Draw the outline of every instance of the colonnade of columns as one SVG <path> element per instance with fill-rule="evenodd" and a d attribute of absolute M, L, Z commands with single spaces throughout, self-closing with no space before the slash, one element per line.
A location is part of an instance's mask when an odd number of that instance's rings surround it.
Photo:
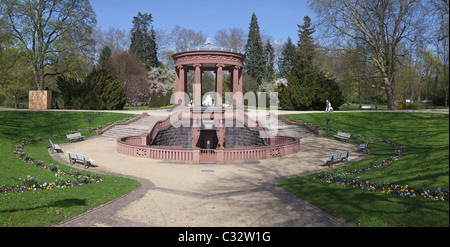
<path fill-rule="evenodd" d="M 222 106 L 223 78 L 223 71 L 227 69 L 230 73 L 230 90 L 233 94 L 232 102 L 229 103 L 235 106 L 242 106 L 242 66 L 228 66 L 224 64 L 217 64 L 213 67 L 206 67 L 199 63 L 192 66 L 179 65 L 175 69 L 176 73 L 175 84 L 175 105 L 187 105 L 189 101 L 187 94 L 187 72 L 191 70 L 195 70 L 195 82 L 193 88 L 193 102 L 194 106 L 201 106 L 202 104 L 201 86 L 202 82 L 202 73 L 207 70 L 215 72 L 215 87 L 216 95 L 215 106 Z"/>

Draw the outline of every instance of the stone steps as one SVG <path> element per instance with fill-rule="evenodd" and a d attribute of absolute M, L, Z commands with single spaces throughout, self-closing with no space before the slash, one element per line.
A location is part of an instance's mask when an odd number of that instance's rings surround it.
<path fill-rule="evenodd" d="M 106 137 L 119 138 L 130 136 L 137 136 L 144 135 L 150 132 L 153 126 L 157 121 L 162 120 L 161 117 L 153 116 L 146 116 L 128 125 L 118 125 L 102 135 Z M 251 145 L 261 146 L 265 144 L 259 137 L 259 131 L 250 129 L 247 127 L 234 127 L 227 127 L 226 134 L 227 132 L 225 147 L 242 146 L 253 146 Z M 166 144 L 174 144 L 171 146 L 185 146 L 190 148 L 191 144 L 191 131 L 185 131 L 188 133 L 180 132 L 180 128 L 169 128 L 164 136 L 159 136 L 159 142 Z M 278 128 L 277 135 L 282 136 L 288 136 L 300 138 L 308 137 L 313 135 L 315 135 L 303 127 L 292 125 L 288 125 L 278 120 Z M 166 142 L 162 140 L 166 138 L 170 140 Z"/>
<path fill-rule="evenodd" d="M 181 146 L 185 148 L 191 148 L 192 146 L 191 133 L 191 128 L 189 127 L 181 127 L 181 126 L 177 128 L 173 127 L 170 127 L 166 130 L 159 131 L 155 137 L 152 143 L 152 145 L 166 146 Z"/>
<path fill-rule="evenodd" d="M 150 132 L 153 126 L 160 118 L 156 117 L 148 116 L 146 116 L 128 125 L 118 125 L 114 127 L 102 135 L 106 137 L 116 138 L 120 138 L 130 136 L 137 136 L 144 135 Z"/>
<path fill-rule="evenodd" d="M 225 140 L 224 147 L 227 148 L 231 148 L 235 146 L 263 146 L 267 145 L 265 143 L 260 137 L 259 131 L 255 130 L 252 130 L 247 127 L 226 127 L 225 134 Z"/>

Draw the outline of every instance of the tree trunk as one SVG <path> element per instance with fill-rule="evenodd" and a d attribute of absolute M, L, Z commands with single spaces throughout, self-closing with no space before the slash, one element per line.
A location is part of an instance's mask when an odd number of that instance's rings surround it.
<path fill-rule="evenodd" d="M 388 110 L 395 110 L 395 94 L 394 87 L 395 89 L 394 83 L 395 82 L 388 79 L 390 78 L 384 77 L 385 86 L 385 90 L 387 95 L 388 106 Z"/>
<path fill-rule="evenodd" d="M 34 79 L 34 80 L 36 87 L 37 90 L 43 90 L 40 87 L 39 77 L 38 72 L 36 67 L 32 62 L 31 65 L 32 63 L 32 68 Z"/>
<path fill-rule="evenodd" d="M 362 92 L 361 85 L 361 81 L 358 77 L 358 87 L 359 103 L 359 107 L 361 110 L 362 106 Z"/>

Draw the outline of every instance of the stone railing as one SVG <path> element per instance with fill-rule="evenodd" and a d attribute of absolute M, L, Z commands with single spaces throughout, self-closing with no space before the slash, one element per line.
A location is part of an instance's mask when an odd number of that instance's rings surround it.
<path fill-rule="evenodd" d="M 96 133 L 99 135 L 101 135 L 110 130 L 114 127 L 120 125 L 128 125 L 144 117 L 148 116 L 148 114 L 144 112 L 140 115 L 129 120 L 123 123 L 115 123 L 106 127 L 105 128 L 101 130 L 97 130 Z"/>
<path fill-rule="evenodd" d="M 285 136 L 279 136 L 271 137 L 265 134 L 267 130 L 261 123 L 250 118 L 242 111 L 224 111 L 222 107 L 215 111 L 208 111 L 194 110 L 183 112 L 180 111 L 174 112 L 167 118 L 156 123 L 148 135 L 140 136 L 130 136 L 117 139 L 117 151 L 122 154 L 130 156 L 148 158 L 180 163 L 234 163 L 254 161 L 264 159 L 279 157 L 298 152 L 300 149 L 300 140 L 296 138 Z M 200 118 L 204 121 L 211 121 L 215 119 L 222 121 L 226 119 L 237 121 L 257 130 L 266 137 L 263 138 L 268 146 L 247 146 L 228 148 L 207 149 L 174 147 L 175 146 L 162 146 L 150 145 L 158 132 L 166 129 L 170 127 L 172 122 L 176 122 L 185 119 L 198 119 Z M 214 117 L 214 113 L 219 115 Z"/>
<path fill-rule="evenodd" d="M 221 149 L 203 150 L 196 148 L 192 149 L 188 149 L 180 147 L 164 146 L 147 146 L 148 136 L 131 136 L 117 139 L 117 151 L 122 154 L 130 156 L 148 158 L 172 162 L 183 163 L 236 163 L 254 161 L 263 159 L 274 158 L 283 156 L 298 152 L 300 149 L 300 140 L 296 138 L 284 136 L 278 136 L 269 139 L 269 146 L 255 147 L 235 147 L 231 149 Z"/>

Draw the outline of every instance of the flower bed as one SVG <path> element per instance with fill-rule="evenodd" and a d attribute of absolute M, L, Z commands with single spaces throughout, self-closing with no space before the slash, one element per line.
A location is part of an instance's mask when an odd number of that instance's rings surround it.
<path fill-rule="evenodd" d="M 47 141 L 59 137 L 63 137 L 71 133 L 75 133 L 75 131 L 63 134 L 55 135 L 45 138 L 37 138 L 29 140 L 24 140 L 16 144 L 12 150 L 17 157 L 25 162 L 35 166 L 55 173 L 55 182 L 40 182 L 35 178 L 29 175 L 25 178 L 22 179 L 22 185 L 17 184 L 11 185 L 0 185 L 0 193 L 6 193 L 23 192 L 41 190 L 50 190 L 58 188 L 63 188 L 77 186 L 82 186 L 88 184 L 101 182 L 105 179 L 97 174 L 89 175 L 91 174 L 85 174 L 80 171 L 71 169 L 69 172 L 61 171 L 55 164 L 44 164 L 44 162 L 33 158 L 28 154 L 24 152 L 24 146 L 40 141 Z M 100 130 L 112 124 L 121 123 L 129 119 L 124 120 L 118 121 L 113 123 L 109 123 L 90 129 L 91 131 Z M 76 132 L 85 132 L 90 130 L 88 128 L 83 130 L 79 130 Z M 70 177 L 70 180 L 64 179 L 64 175 Z"/>
<path fill-rule="evenodd" d="M 359 174 L 391 164 L 400 158 L 405 154 L 405 149 L 401 146 L 397 144 L 384 140 L 363 137 L 359 135 L 352 135 L 352 137 L 363 140 L 368 140 L 373 142 L 384 143 L 392 146 L 394 150 L 394 154 L 390 157 L 381 161 L 377 164 L 372 164 L 368 166 L 362 167 L 357 170 L 352 170 L 335 174 L 325 174 L 325 172 L 321 172 L 318 177 L 313 177 L 313 179 L 321 182 L 338 184 L 349 187 L 378 192 L 384 194 L 391 194 L 405 197 L 422 198 L 434 200 L 447 201 L 449 200 L 449 194 L 448 189 L 443 189 L 439 188 L 435 189 L 413 187 L 406 185 L 390 184 L 386 181 L 381 184 L 370 183 L 369 181 L 363 181 L 360 177 L 354 178 L 346 178 L 347 176 Z M 309 123 L 290 119 L 283 117 L 283 121 L 303 126 L 308 128 L 316 133 L 317 130 L 325 130 L 326 128 Z M 337 130 L 328 129 L 330 131 L 337 132 Z"/>

